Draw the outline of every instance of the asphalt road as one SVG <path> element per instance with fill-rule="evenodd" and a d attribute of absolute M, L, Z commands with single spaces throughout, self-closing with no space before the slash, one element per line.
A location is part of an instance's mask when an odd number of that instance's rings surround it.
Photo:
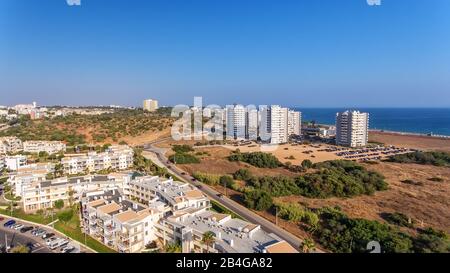
<path fill-rule="evenodd" d="M 170 172 L 186 182 L 191 184 L 197 187 L 211 199 L 215 201 L 250 222 L 258 224 L 267 232 L 275 234 L 290 244 L 297 249 L 302 242 L 302 240 L 255 213 L 234 201 L 224 196 L 218 197 L 219 193 L 210 187 L 202 183 L 197 181 L 187 174 L 183 175 L 183 171 L 179 169 L 172 163 L 168 163 L 168 159 L 164 155 L 164 150 L 153 146 L 153 145 L 164 141 L 167 139 L 161 139 L 161 140 L 152 142 L 144 146 L 144 151 L 152 152 L 156 155 L 161 163 L 166 166 L 169 171 Z"/>

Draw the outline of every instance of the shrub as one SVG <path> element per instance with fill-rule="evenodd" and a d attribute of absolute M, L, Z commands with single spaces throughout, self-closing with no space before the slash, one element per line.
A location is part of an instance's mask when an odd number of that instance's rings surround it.
<path fill-rule="evenodd" d="M 233 174 L 234 179 L 239 180 L 248 181 L 252 176 L 251 172 L 247 169 L 240 169 Z"/>
<path fill-rule="evenodd" d="M 405 215 L 404 214 L 395 212 L 396 213 L 382 213 L 381 216 L 384 220 L 385 219 L 388 223 L 403 227 L 407 227 L 411 228 L 414 226 L 414 222 L 412 219 Z"/>
<path fill-rule="evenodd" d="M 194 172 L 192 175 L 194 178 L 203 183 L 211 185 L 216 185 L 218 184 L 220 180 L 220 176 L 216 175 L 203 173 L 199 172 Z"/>
<path fill-rule="evenodd" d="M 231 161 L 242 161 L 259 168 L 276 168 L 283 165 L 282 164 L 274 155 L 273 155 L 269 153 L 258 152 L 246 153 L 235 152 L 227 158 Z"/>
<path fill-rule="evenodd" d="M 220 185 L 228 187 L 232 187 L 235 183 L 232 177 L 227 175 L 223 176 L 221 176 L 219 180 Z"/>
<path fill-rule="evenodd" d="M 266 210 L 270 208 L 272 206 L 273 202 L 272 198 L 269 193 L 266 192 L 261 190 L 253 190 L 249 191 L 244 192 L 244 202 L 247 207 L 260 211 Z"/>
<path fill-rule="evenodd" d="M 416 152 L 391 156 L 388 161 L 392 162 L 403 163 L 414 163 L 426 165 L 445 166 L 450 166 L 450 153 L 442 152 L 424 152 L 416 151 Z"/>
<path fill-rule="evenodd" d="M 200 163 L 200 160 L 195 156 L 190 154 L 180 153 L 176 153 L 176 154 L 169 156 L 169 160 L 174 163 L 179 164 L 195 164 Z"/>
<path fill-rule="evenodd" d="M 173 144 L 172 149 L 175 153 L 187 153 L 193 151 L 193 148 L 191 146 L 187 145 L 174 145 Z"/>
<path fill-rule="evenodd" d="M 450 242 L 448 234 L 442 231 L 437 231 L 432 228 L 428 228 L 424 230 L 421 230 L 418 236 L 414 241 L 414 248 L 415 252 L 424 253 L 450 253 Z"/>

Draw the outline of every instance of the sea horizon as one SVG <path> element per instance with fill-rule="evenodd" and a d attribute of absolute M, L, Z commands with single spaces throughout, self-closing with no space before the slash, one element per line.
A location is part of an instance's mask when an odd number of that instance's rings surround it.
<path fill-rule="evenodd" d="M 441 107 L 352 107 L 296 107 L 292 107 L 294 109 L 302 112 L 302 121 L 314 121 L 319 124 L 335 124 L 335 113 L 347 110 L 357 110 L 369 113 L 369 129 L 376 130 L 421 134 L 428 134 L 450 136 L 450 108 Z"/>

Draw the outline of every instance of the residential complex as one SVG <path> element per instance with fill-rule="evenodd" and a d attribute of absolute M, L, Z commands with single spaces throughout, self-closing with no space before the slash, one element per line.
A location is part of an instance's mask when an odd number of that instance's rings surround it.
<path fill-rule="evenodd" d="M 156 111 L 159 107 L 158 106 L 158 100 L 148 99 L 143 101 L 143 109 L 147 111 L 152 112 Z"/>
<path fill-rule="evenodd" d="M 359 147 L 366 146 L 368 142 L 369 115 L 368 113 L 364 113 L 357 111 L 344 111 L 346 112 L 336 113 L 336 144 L 345 146 L 354 147 Z"/>
<path fill-rule="evenodd" d="M 27 157 L 23 155 L 17 155 L 13 156 L 8 156 L 4 157 L 4 162 L 5 168 L 11 171 L 16 171 L 27 166 Z"/>
<path fill-rule="evenodd" d="M 300 136 L 301 134 L 301 112 L 290 110 L 288 112 L 288 120 L 287 124 L 288 128 L 288 135 L 290 136 L 294 135 L 296 136 Z"/>
<path fill-rule="evenodd" d="M 204 252 L 208 249 L 212 252 L 228 253 L 281 252 L 297 252 L 293 247 L 273 234 L 268 234 L 258 226 L 239 219 L 234 219 L 229 215 L 211 211 L 209 201 L 203 193 L 191 185 L 157 177 L 140 177 L 130 181 L 128 195 L 119 189 L 93 193 L 87 192 L 82 200 L 83 221 L 86 232 L 119 252 L 139 252 L 150 242 L 157 240 L 164 245 L 170 243 L 180 243 L 184 253 L 199 252 Z M 206 246 L 202 241 L 202 235 L 208 231 L 214 232 L 215 242 L 212 246 Z"/>
<path fill-rule="evenodd" d="M 36 153 L 45 152 L 49 154 L 54 154 L 60 152 L 65 152 L 66 150 L 66 146 L 63 142 L 57 141 L 26 141 L 24 142 L 23 143 L 23 151 L 25 152 L 32 153 Z"/>
<path fill-rule="evenodd" d="M 23 144 L 21 140 L 19 138 L 15 137 L 0 137 L 0 154 L 15 153 L 19 152 L 23 150 Z"/>
<path fill-rule="evenodd" d="M 9 180 L 14 190 L 15 196 L 20 196 L 24 211 L 28 213 L 51 208 L 54 206 L 55 201 L 62 200 L 67 204 L 78 201 L 83 193 L 101 190 L 118 189 L 127 190 L 128 184 L 131 179 L 131 174 L 127 173 L 114 173 L 116 174 L 78 177 L 70 178 L 65 177 L 52 180 L 46 180 L 44 176 L 25 174 L 12 177 Z"/>
<path fill-rule="evenodd" d="M 131 168 L 133 164 L 133 159 L 134 151 L 129 147 L 125 145 L 113 145 L 104 152 L 100 153 L 94 152 L 90 152 L 86 154 L 80 155 L 79 154 L 66 156 L 60 161 L 64 168 L 64 172 L 71 175 L 76 174 L 87 172 L 96 172 L 109 169 L 116 170 L 125 170 Z"/>

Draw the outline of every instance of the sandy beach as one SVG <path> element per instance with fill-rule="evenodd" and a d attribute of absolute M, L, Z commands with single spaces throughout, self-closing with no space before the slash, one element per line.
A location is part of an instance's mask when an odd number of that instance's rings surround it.
<path fill-rule="evenodd" d="M 430 151 L 432 150 L 450 152 L 450 138 L 442 138 L 425 136 L 415 135 L 399 134 L 395 133 L 381 132 L 370 131 L 369 136 L 369 142 L 378 142 L 382 143 L 386 145 L 393 145 L 399 147 L 409 148 Z"/>

